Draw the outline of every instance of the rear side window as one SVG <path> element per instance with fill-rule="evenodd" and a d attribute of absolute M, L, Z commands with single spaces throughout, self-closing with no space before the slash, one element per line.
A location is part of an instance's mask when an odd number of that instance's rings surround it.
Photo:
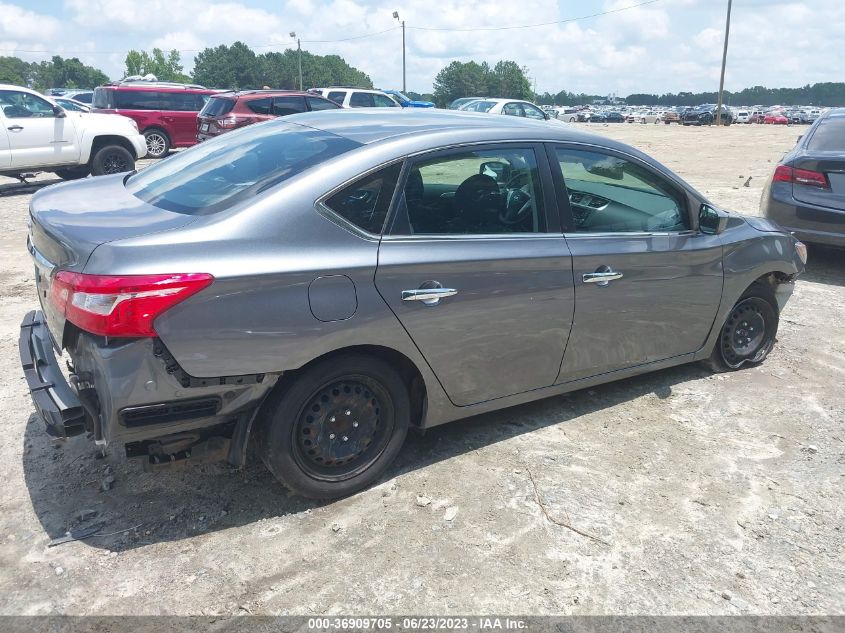
<path fill-rule="evenodd" d="M 845 117 L 839 116 L 837 117 L 828 117 L 821 121 L 809 141 L 807 147 L 808 150 L 826 151 L 845 151 Z"/>
<path fill-rule="evenodd" d="M 332 91 L 328 93 L 327 98 L 337 103 L 342 105 L 346 95 L 346 91 Z"/>
<path fill-rule="evenodd" d="M 378 94 L 373 94 L 374 105 L 377 107 L 401 107 L 392 99 L 384 95 Z"/>
<path fill-rule="evenodd" d="M 105 109 L 110 109 L 114 108 L 114 103 L 113 96 L 114 90 L 109 88 L 96 88 L 94 91 L 93 102 L 92 104 L 94 108 Z"/>
<path fill-rule="evenodd" d="M 362 178 L 335 194 L 326 201 L 326 206 L 339 215 L 362 230 L 374 234 L 381 234 L 401 168 L 401 163 L 397 163 Z"/>
<path fill-rule="evenodd" d="M 350 107 L 375 107 L 374 95 L 370 93 L 358 92 L 352 92 L 349 103 Z"/>
<path fill-rule="evenodd" d="M 161 98 L 160 92 L 144 90 L 116 90 L 114 94 L 114 107 L 119 109 L 136 110 L 157 110 L 161 109 Z"/>
<path fill-rule="evenodd" d="M 341 107 L 333 102 L 326 99 L 315 98 L 311 97 L 307 97 L 306 99 L 309 107 L 312 111 L 338 109 Z"/>
<path fill-rule="evenodd" d="M 306 111 L 305 98 L 301 96 L 286 96 L 282 97 L 275 97 L 273 103 L 273 114 L 280 116 L 284 116 L 298 113 Z"/>
<path fill-rule="evenodd" d="M 266 125 L 245 127 L 200 144 L 189 150 L 170 157 L 129 177 L 126 181 L 127 191 L 148 204 L 171 211 L 192 215 L 206 215 L 226 209 L 243 200 L 256 195 L 321 163 L 361 146 L 358 142 L 320 130 L 287 123 L 280 120 Z"/>
<path fill-rule="evenodd" d="M 173 111 L 199 111 L 202 106 L 202 100 L 200 96 L 194 93 L 184 92 L 165 92 L 161 94 L 161 109 Z"/>
<path fill-rule="evenodd" d="M 272 113 L 273 103 L 273 97 L 267 97 L 260 99 L 252 100 L 247 103 L 247 107 L 256 114 L 269 115 Z"/>
<path fill-rule="evenodd" d="M 227 98 L 217 97 L 211 97 L 206 104 L 201 112 L 202 116 L 214 117 L 218 117 L 229 113 L 233 108 L 235 104 L 235 100 Z"/>

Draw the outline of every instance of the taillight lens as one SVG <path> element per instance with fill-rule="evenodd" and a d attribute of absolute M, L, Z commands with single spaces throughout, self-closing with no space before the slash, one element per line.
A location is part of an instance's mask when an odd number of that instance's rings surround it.
<path fill-rule="evenodd" d="M 795 168 L 785 165 L 778 165 L 773 176 L 773 182 L 785 182 L 807 186 L 816 187 L 824 189 L 830 189 L 829 181 L 825 173 L 810 170 Z"/>
<path fill-rule="evenodd" d="M 171 274 L 128 276 L 106 276 L 60 271 L 55 276 L 51 285 L 50 298 L 53 304 L 69 321 L 85 331 L 106 336 L 125 337 L 142 337 L 157 336 L 153 324 L 156 318 L 167 310 L 210 285 L 214 279 L 211 274 Z"/>
<path fill-rule="evenodd" d="M 240 122 L 237 117 L 227 117 L 225 118 L 217 119 L 216 122 L 217 126 L 221 128 L 231 128 L 237 126 Z"/>

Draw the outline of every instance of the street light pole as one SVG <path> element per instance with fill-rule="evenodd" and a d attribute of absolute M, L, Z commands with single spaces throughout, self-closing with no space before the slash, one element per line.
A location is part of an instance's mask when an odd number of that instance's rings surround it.
<path fill-rule="evenodd" d="M 732 0 L 728 0 L 725 33 L 723 53 L 720 79 L 720 83 L 716 116 L 716 126 L 721 125 L 722 122 L 721 117 L 723 98 L 724 83 L 729 37 L 730 24 Z"/>
<path fill-rule="evenodd" d="M 406 51 L 405 28 L 405 21 L 400 19 L 398 11 L 393 11 L 393 17 L 399 21 L 400 21 L 402 29 L 402 69 L 403 79 L 402 88 L 404 94 L 407 91 L 406 84 Z"/>
<path fill-rule="evenodd" d="M 301 92 L 303 89 L 302 60 L 301 49 L 301 44 L 300 39 L 296 37 L 296 32 L 290 32 L 290 37 L 295 38 L 297 42 L 298 60 L 299 88 Z"/>

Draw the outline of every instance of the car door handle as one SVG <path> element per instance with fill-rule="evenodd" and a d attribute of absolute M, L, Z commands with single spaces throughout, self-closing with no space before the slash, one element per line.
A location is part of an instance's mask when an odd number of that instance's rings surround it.
<path fill-rule="evenodd" d="M 437 305 L 442 298 L 450 297 L 458 294 L 458 290 L 450 288 L 444 288 L 426 288 L 410 290 L 403 290 L 401 296 L 403 301 L 420 301 L 427 305 Z"/>
<path fill-rule="evenodd" d="M 10 131 L 19 131 L 24 129 L 23 126 L 18 125 L 14 125 L 7 128 Z"/>
<path fill-rule="evenodd" d="M 617 280 L 623 277 L 623 273 L 614 271 L 603 271 L 601 272 L 585 273 L 582 277 L 584 283 L 594 283 L 600 286 L 606 286 L 611 281 Z"/>

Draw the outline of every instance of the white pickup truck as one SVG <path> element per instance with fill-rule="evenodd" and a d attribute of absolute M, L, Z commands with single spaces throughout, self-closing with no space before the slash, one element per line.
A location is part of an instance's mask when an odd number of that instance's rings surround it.
<path fill-rule="evenodd" d="M 133 120 L 119 115 L 72 112 L 66 111 L 46 97 L 26 88 L 0 83 L 0 175 L 23 179 L 34 172 L 54 172 L 63 179 L 82 178 L 90 174 L 99 175 L 133 170 L 135 161 L 146 154 L 146 142 Z"/>

